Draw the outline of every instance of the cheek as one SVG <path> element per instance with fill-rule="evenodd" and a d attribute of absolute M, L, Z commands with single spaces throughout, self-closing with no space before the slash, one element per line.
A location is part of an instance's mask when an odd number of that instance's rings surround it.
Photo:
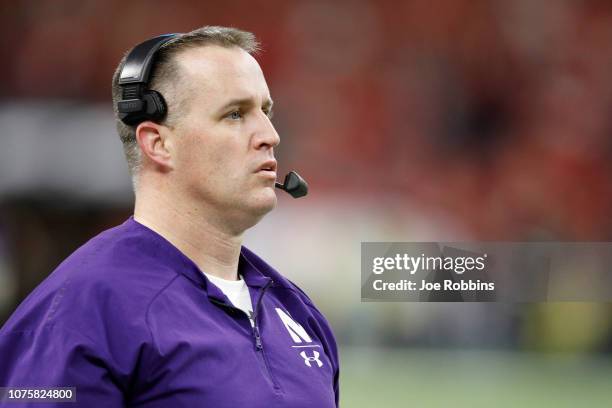
<path fill-rule="evenodd" d="M 216 137 L 206 137 L 202 135 L 194 134 L 185 137 L 184 143 L 181 145 L 176 166 L 179 175 L 186 178 L 190 182 L 195 180 L 200 183 L 204 180 L 213 185 L 238 179 L 243 172 L 244 167 L 247 165 L 244 157 L 240 157 L 239 147 L 234 143 L 231 135 L 216 135 Z"/>
<path fill-rule="evenodd" d="M 191 174 L 203 171 L 203 166 L 211 161 L 207 156 L 210 152 L 206 149 L 203 148 L 202 144 L 198 142 L 197 138 L 193 136 L 189 136 L 185 135 L 184 139 L 177 150 L 177 155 L 176 166 L 179 175 L 187 177 Z"/>

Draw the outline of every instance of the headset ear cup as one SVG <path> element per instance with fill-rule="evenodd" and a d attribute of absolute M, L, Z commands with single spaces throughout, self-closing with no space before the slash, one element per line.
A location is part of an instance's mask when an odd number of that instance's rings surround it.
<path fill-rule="evenodd" d="M 147 91 L 142 98 L 146 104 L 146 114 L 150 120 L 158 122 L 164 119 L 166 115 L 167 111 L 167 106 L 163 97 L 159 92 L 155 91 Z"/>

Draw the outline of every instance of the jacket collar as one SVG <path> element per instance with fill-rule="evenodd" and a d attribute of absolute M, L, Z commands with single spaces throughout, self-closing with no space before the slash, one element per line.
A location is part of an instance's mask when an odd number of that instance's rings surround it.
<path fill-rule="evenodd" d="M 207 293 L 208 297 L 224 303 L 228 300 L 221 290 L 211 283 L 194 262 L 160 234 L 138 222 L 131 216 L 123 225 L 129 229 L 134 230 L 142 240 L 142 249 L 152 256 L 161 264 L 184 276 Z M 247 286 L 254 288 L 260 288 L 275 282 L 268 272 L 273 271 L 273 275 L 278 274 L 257 256 L 242 245 L 238 267 L 238 271 L 243 277 Z"/>

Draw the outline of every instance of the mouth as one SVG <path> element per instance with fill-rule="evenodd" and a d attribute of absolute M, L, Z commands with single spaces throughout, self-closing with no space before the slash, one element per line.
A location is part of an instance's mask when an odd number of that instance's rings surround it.
<path fill-rule="evenodd" d="M 269 179 L 276 180 L 276 176 L 277 164 L 276 160 L 272 159 L 267 161 L 263 163 L 257 168 L 256 173 L 264 176 Z"/>

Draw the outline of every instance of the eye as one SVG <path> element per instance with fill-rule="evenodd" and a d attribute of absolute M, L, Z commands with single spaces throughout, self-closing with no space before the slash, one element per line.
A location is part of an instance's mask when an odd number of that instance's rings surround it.
<path fill-rule="evenodd" d="M 242 119 L 243 115 L 241 111 L 239 110 L 234 110 L 225 116 L 232 120 L 238 120 Z"/>

